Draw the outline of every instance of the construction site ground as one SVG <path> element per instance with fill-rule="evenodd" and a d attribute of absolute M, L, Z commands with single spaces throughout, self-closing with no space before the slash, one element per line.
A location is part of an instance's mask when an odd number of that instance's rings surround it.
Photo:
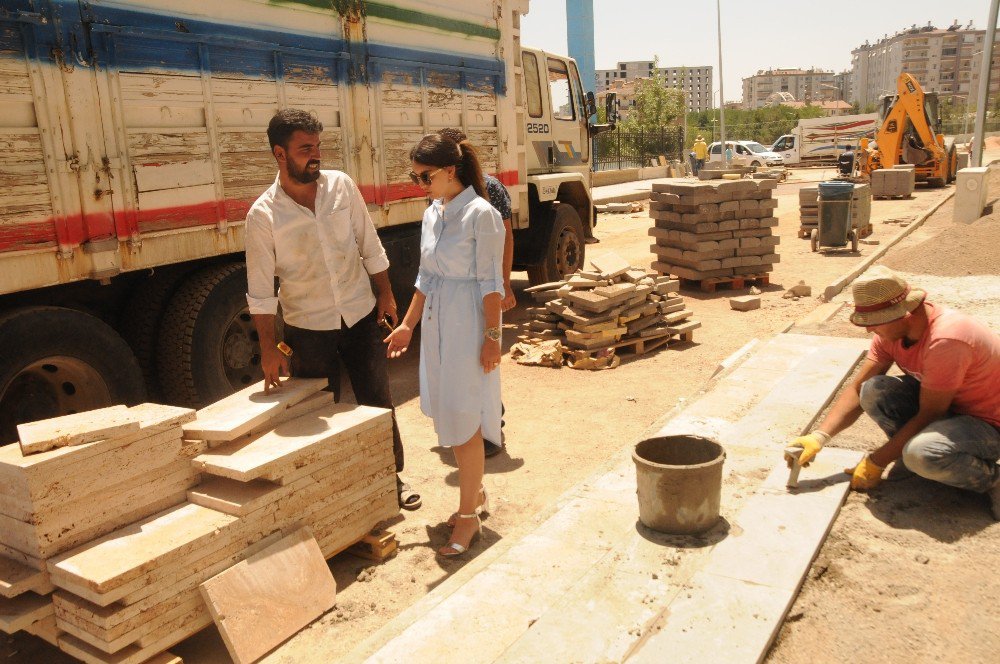
<path fill-rule="evenodd" d="M 511 542 L 533 531 L 560 496 L 607 466 L 609 460 L 642 438 L 669 410 L 691 398 L 724 360 L 753 339 L 768 340 L 814 311 L 821 303 L 816 297 L 898 236 L 907 234 L 879 261 L 903 272 L 937 301 L 956 306 L 1000 328 L 1000 257 L 1000 213 L 969 226 L 953 225 L 949 200 L 915 229 L 918 219 L 954 192 L 919 188 L 911 200 L 872 202 L 873 244 L 862 244 L 859 253 L 811 253 L 808 240 L 799 239 L 798 188 L 833 175 L 830 171 L 802 170 L 777 188 L 781 260 L 763 291 L 760 310 L 732 312 L 727 299 L 747 291 L 682 291 L 701 326 L 692 341 L 641 356 L 625 355 L 618 369 L 593 372 L 518 366 L 505 356 L 502 366 L 507 450 L 485 463 L 493 510 L 472 556 L 502 541 Z M 1000 561 L 1000 526 L 995 525 L 982 498 L 918 479 L 887 483 L 870 494 L 851 494 L 810 572 L 767 659 L 774 662 L 991 661 L 1000 647 L 997 568 Z M 343 553 L 330 562 L 338 585 L 337 607 L 266 658 L 266 662 L 333 662 L 341 659 L 468 564 L 469 558 L 444 561 L 433 554 L 448 538 L 445 521 L 457 506 L 457 474 L 451 452 L 436 445 L 432 422 L 420 413 L 415 351 L 392 366 L 393 389 L 407 456 L 404 476 L 423 497 L 423 507 L 388 525 L 400 540 L 397 556 L 379 565 Z M 596 231 L 600 243 L 586 247 L 591 257 L 612 250 L 640 268 L 651 264 L 648 212 L 631 214 L 601 214 Z M 209 629 L 170 650 L 190 664 L 225 662 L 230 660 L 215 630 Z M 5 641 L 0 653 L 10 662 L 73 661 L 21 633 Z M 859 450 L 877 446 L 884 436 L 863 418 L 855 428 L 834 440 L 834 445 Z M 842 308 L 830 321 L 797 326 L 791 331 L 860 338 L 865 333 L 849 324 Z M 504 319 L 506 348 L 527 324 L 524 274 L 514 274 L 519 306 Z M 813 297 L 784 299 L 782 293 L 802 280 L 813 288 Z M 1000 173 L 990 172 L 992 199 L 1000 189 Z M 774 441 L 776 464 L 786 440 Z M 482 597 L 482 612 L 491 611 L 490 597 Z M 849 288 L 834 301 L 849 300 Z M 576 661 L 589 661 L 585 652 Z"/>

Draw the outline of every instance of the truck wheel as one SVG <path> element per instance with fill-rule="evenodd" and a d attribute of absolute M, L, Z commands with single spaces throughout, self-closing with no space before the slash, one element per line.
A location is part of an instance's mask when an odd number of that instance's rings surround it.
<path fill-rule="evenodd" d="M 957 177 L 957 155 L 955 147 L 952 145 L 948 155 L 948 174 L 947 183 L 951 183 L 955 181 Z"/>
<path fill-rule="evenodd" d="M 155 401 L 162 401 L 156 363 L 158 334 L 168 303 L 185 278 L 190 273 L 190 269 L 179 269 L 161 268 L 151 275 L 134 289 L 128 300 L 118 326 L 120 332 L 133 351 L 142 371 L 150 400 Z"/>
<path fill-rule="evenodd" d="M 561 280 L 564 276 L 582 268 L 585 264 L 585 245 L 583 225 L 575 208 L 567 204 L 559 204 L 553 209 L 551 229 L 544 257 L 540 263 L 528 267 L 528 277 L 531 285 Z"/>
<path fill-rule="evenodd" d="M 231 263 L 207 268 L 193 274 L 183 283 L 171 299 L 163 317 L 157 348 L 157 368 L 163 395 L 168 402 L 189 407 L 202 407 L 262 379 L 258 338 L 246 302 L 247 275 L 244 263 Z"/>
<path fill-rule="evenodd" d="M 0 317 L 0 400 L 0 445 L 17 441 L 16 424 L 120 404 L 134 405 L 143 401 L 146 395 L 141 370 L 129 346 L 110 326 L 92 315 L 71 309 L 52 307 L 30 307 L 12 311 Z"/>
<path fill-rule="evenodd" d="M 946 182 L 946 178 L 938 177 L 930 177 L 926 179 L 927 187 L 936 188 L 940 188 L 945 186 Z"/>

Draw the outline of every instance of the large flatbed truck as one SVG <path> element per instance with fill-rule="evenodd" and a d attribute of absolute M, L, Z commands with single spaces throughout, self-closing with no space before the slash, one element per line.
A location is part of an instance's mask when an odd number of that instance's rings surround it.
<path fill-rule="evenodd" d="M 516 269 L 527 270 L 532 283 L 555 279 L 584 265 L 585 246 L 595 222 L 591 193 L 590 136 L 614 125 L 592 125 L 594 98 L 585 93 L 573 59 L 520 46 L 520 19 L 528 10 L 528 0 L 395 0 L 390 2 L 285 0 L 1 0 L 0 5 L 0 445 L 15 440 L 15 424 L 108 405 L 152 400 L 199 407 L 260 379 L 259 348 L 245 301 L 244 218 L 251 203 L 275 180 L 276 168 L 264 134 L 268 120 L 279 107 L 304 107 L 323 121 L 323 165 L 348 172 L 359 186 L 389 254 L 397 299 L 408 300 L 416 270 L 424 193 L 408 180 L 408 150 L 423 134 L 447 126 L 462 128 L 479 148 L 486 168 L 512 192 Z"/>

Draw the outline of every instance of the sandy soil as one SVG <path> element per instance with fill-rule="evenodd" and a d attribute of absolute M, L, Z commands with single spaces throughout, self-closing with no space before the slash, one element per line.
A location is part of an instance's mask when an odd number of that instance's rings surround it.
<path fill-rule="evenodd" d="M 781 331 L 818 305 L 817 298 L 782 299 L 784 289 L 804 280 L 816 295 L 875 247 L 863 244 L 859 255 L 848 252 L 821 254 L 810 253 L 808 240 L 798 239 L 798 182 L 779 186 L 780 258 L 759 310 L 743 313 L 731 311 L 727 298 L 747 291 L 682 292 L 702 326 L 692 342 L 638 357 L 625 355 L 619 369 L 595 373 L 519 366 L 505 357 L 502 365 L 508 451 L 487 461 L 487 481 L 495 511 L 484 524 L 484 540 L 476 545 L 478 551 L 504 538 L 517 537 L 537 524 L 536 516 L 564 492 L 602 467 L 614 453 L 633 442 L 674 405 L 693 394 L 723 360 L 753 338 L 766 338 Z M 907 644 L 922 646 L 910 633 L 933 633 L 940 644 L 955 638 L 978 648 L 976 623 L 946 607 L 948 623 L 962 628 L 955 632 L 929 627 L 933 614 L 924 611 L 918 628 L 903 627 L 903 608 L 930 602 L 927 583 L 910 568 L 929 576 L 954 569 L 953 581 L 938 586 L 934 599 L 950 598 L 951 607 L 988 607 L 989 577 L 997 568 L 996 552 L 989 555 L 971 535 L 989 525 L 978 502 L 963 496 L 929 502 L 926 488 L 900 507 L 888 497 L 879 511 L 868 507 L 869 498 L 853 497 L 820 559 L 827 560 L 826 571 L 808 584 L 793 613 L 802 614 L 784 633 L 772 656 L 775 661 L 801 661 L 823 655 L 832 631 L 858 626 L 855 650 L 841 651 L 837 660 L 878 661 L 887 642 L 898 641 L 893 660 L 915 652 Z M 462 567 L 463 561 L 440 561 L 432 553 L 448 537 L 443 521 L 457 506 L 456 472 L 451 454 L 436 445 L 431 422 L 419 412 L 415 354 L 393 366 L 393 387 L 407 455 L 406 479 L 423 495 L 423 509 L 404 513 L 390 527 L 400 539 L 400 554 L 381 566 L 344 554 L 330 561 L 338 586 L 338 607 L 267 658 L 267 662 L 333 662 Z M 601 216 L 596 233 L 601 243 L 587 247 L 590 256 L 613 250 L 637 266 L 650 265 L 648 217 L 644 214 Z M 913 199 L 873 202 L 874 239 L 883 241 L 899 232 L 899 223 L 883 223 L 890 219 L 912 220 L 944 195 L 942 191 L 919 190 Z M 171 650 L 191 664 L 229 661 L 215 630 L 206 631 Z M 0 642 L 0 658 L 12 662 L 71 661 L 20 636 Z M 878 579 L 882 592 L 900 607 L 898 620 L 886 623 L 865 598 L 864 589 Z M 507 347 L 526 323 L 527 295 L 519 294 L 520 306 L 505 320 Z M 952 535 L 939 542 L 917 526 L 925 519 L 936 521 L 934 531 L 953 529 Z M 907 519 L 905 527 L 887 525 L 898 511 Z M 973 552 L 971 557 L 945 545 L 957 541 Z M 901 533 L 927 540 L 916 548 L 902 538 Z M 954 509 L 969 513 L 965 520 L 940 515 Z M 927 565 L 913 560 L 919 549 L 931 559 Z M 994 528 L 990 545 L 995 552 L 1000 529 Z M 995 609 L 981 609 L 983 619 L 991 615 L 995 627 Z M 515 275 L 515 288 L 527 286 L 522 275 Z M 873 536 L 878 526 L 887 528 L 887 536 Z M 860 610 L 868 622 L 847 617 Z M 897 564 L 905 573 L 895 573 L 888 565 Z"/>

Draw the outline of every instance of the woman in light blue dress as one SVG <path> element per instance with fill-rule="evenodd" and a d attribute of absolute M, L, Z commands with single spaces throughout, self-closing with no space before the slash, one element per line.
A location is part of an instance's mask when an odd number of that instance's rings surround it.
<path fill-rule="evenodd" d="M 481 168 L 474 148 L 467 140 L 459 143 L 439 134 L 428 134 L 411 150 L 412 178 L 433 200 L 423 216 L 419 273 L 413 300 L 401 324 L 386 339 L 389 358 L 397 358 L 408 349 L 416 322 L 421 323 L 420 390 L 422 412 L 433 419 L 440 446 L 453 448 L 459 472 L 460 501 L 450 541 L 437 554 L 447 557 L 462 555 L 481 530 L 479 515 L 488 509 L 487 493 L 482 485 L 484 470 L 483 439 L 500 440 L 501 400 L 499 367 L 500 361 L 501 302 L 504 292 L 502 264 L 505 230 L 499 214 L 487 200 Z"/>

